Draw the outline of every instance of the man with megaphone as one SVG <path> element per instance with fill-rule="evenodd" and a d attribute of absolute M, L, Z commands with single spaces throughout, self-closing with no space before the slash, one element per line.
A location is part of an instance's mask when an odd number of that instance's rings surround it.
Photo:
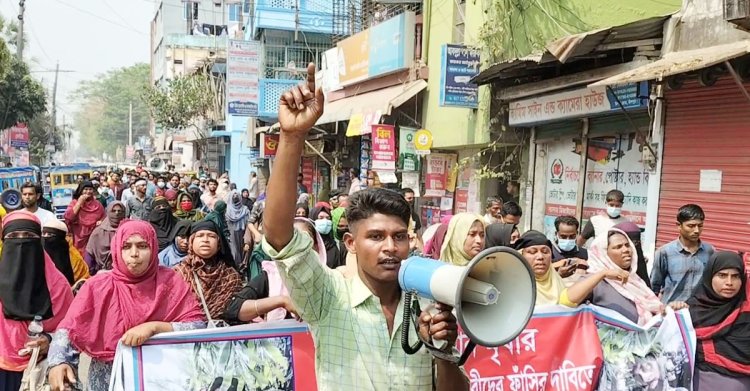
<path fill-rule="evenodd" d="M 296 178 L 307 133 L 323 113 L 324 97 L 320 88 L 315 87 L 315 64 L 309 64 L 306 82 L 284 93 L 279 104 L 280 139 L 274 163 L 274 169 L 268 184 L 265 217 L 267 222 L 263 250 L 275 260 L 300 316 L 309 323 L 315 340 L 317 381 L 319 390 L 433 390 L 433 365 L 435 366 L 437 390 L 468 390 L 468 380 L 457 364 L 435 358 L 425 350 L 413 355 L 406 355 L 399 342 L 404 315 L 403 294 L 398 281 L 399 268 L 409 252 L 408 224 L 411 212 L 408 204 L 400 194 L 382 189 L 363 190 L 352 195 L 347 212 L 350 232 L 345 234 L 344 241 L 349 251 L 357 256 L 357 273 L 350 279 L 320 264 L 309 237 L 293 229 L 296 196 Z M 419 318 L 420 339 L 443 341 L 452 348 L 457 338 L 457 322 L 449 306 L 437 304 L 438 313 L 431 315 L 423 312 Z"/>

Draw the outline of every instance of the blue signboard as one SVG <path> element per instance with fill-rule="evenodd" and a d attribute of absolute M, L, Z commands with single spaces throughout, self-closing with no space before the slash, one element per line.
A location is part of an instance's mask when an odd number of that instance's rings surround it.
<path fill-rule="evenodd" d="M 369 56 L 368 77 L 374 77 L 403 69 L 409 66 L 406 61 L 406 56 L 409 55 L 413 56 L 413 31 L 407 31 L 407 26 L 414 26 L 414 22 L 408 23 L 407 18 L 413 17 L 413 13 L 404 13 L 369 28 Z"/>
<path fill-rule="evenodd" d="M 466 46 L 446 44 L 442 47 L 441 60 L 440 101 L 440 106 L 450 106 L 472 108 L 478 108 L 478 86 L 470 81 L 480 70 L 480 51 Z"/>

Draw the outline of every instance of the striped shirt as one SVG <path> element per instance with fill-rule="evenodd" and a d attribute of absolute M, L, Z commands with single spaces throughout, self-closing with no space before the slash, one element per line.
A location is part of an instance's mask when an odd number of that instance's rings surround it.
<path fill-rule="evenodd" d="M 400 344 L 400 339 L 403 314 L 403 299 L 399 305 L 394 319 L 393 332 L 389 334 L 386 321 L 379 300 L 356 275 L 353 279 L 344 279 L 343 275 L 321 264 L 308 235 L 295 232 L 294 237 L 286 247 L 279 252 L 274 250 L 263 238 L 263 250 L 276 261 L 293 302 L 302 318 L 310 324 L 316 348 L 316 370 L 318 386 L 320 391 L 347 390 L 365 391 L 370 390 L 431 390 L 433 382 L 432 373 L 432 357 L 425 348 L 414 355 L 406 355 Z M 413 344 L 418 339 L 412 326 L 410 340 Z"/>
<path fill-rule="evenodd" d="M 694 290 L 701 282 L 704 269 L 714 251 L 713 246 L 702 241 L 700 247 L 693 253 L 687 250 L 678 238 L 658 249 L 655 255 L 655 261 L 651 274 L 651 283 L 653 291 L 658 295 L 662 293 L 661 301 L 665 304 L 675 301 L 687 301 L 691 296 Z"/>

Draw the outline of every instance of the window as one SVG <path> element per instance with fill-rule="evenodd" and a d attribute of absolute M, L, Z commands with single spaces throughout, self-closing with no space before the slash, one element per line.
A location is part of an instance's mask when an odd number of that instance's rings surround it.
<path fill-rule="evenodd" d="M 453 42 L 459 44 L 464 43 L 465 39 L 465 11 L 466 7 L 465 0 L 454 0 L 455 5 L 454 8 L 454 23 Z"/>
<path fill-rule="evenodd" d="M 238 4 L 230 4 L 228 5 L 229 11 L 229 21 L 232 22 L 239 22 L 242 14 L 242 4 L 236 3 Z"/>
<path fill-rule="evenodd" d="M 183 19 L 186 20 L 197 20 L 198 18 L 198 7 L 199 5 L 196 1 L 195 3 L 191 2 L 188 2 L 184 3 L 184 8 Z"/>
<path fill-rule="evenodd" d="M 244 0 L 244 4 L 243 11 L 245 14 L 249 14 L 251 11 L 251 0 Z"/>

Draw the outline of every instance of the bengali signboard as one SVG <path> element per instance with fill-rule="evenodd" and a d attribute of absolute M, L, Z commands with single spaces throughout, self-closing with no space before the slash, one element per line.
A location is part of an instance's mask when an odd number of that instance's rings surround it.
<path fill-rule="evenodd" d="M 631 134 L 592 138 L 589 142 L 586 154 L 588 160 L 585 181 L 583 201 L 583 217 L 585 222 L 593 215 L 605 213 L 606 205 L 606 193 L 616 188 L 625 194 L 622 215 L 642 227 L 645 226 L 649 173 L 641 161 L 643 146 L 638 142 L 636 132 Z M 580 170 L 580 158 L 583 146 L 577 138 L 547 143 L 547 170 L 544 225 L 546 234 L 553 238 L 555 232 L 554 221 L 556 217 L 564 215 L 576 215 L 576 204 L 578 196 L 578 186 L 582 176 Z"/>
<path fill-rule="evenodd" d="M 155 336 L 139 347 L 131 348 L 120 345 L 117 352 L 114 385 L 114 390 L 129 391 L 152 390 L 172 391 L 195 390 L 317 390 L 314 362 L 315 356 L 313 340 L 307 325 L 293 320 L 230 327 L 166 333 Z"/>
<path fill-rule="evenodd" d="M 618 99 L 625 109 L 645 108 L 648 102 L 648 82 L 642 82 L 611 87 L 616 94 L 613 94 L 604 86 L 596 86 L 548 95 L 514 101 L 509 104 L 509 124 L 517 126 L 534 124 L 563 119 L 603 113 L 620 110 Z"/>
<path fill-rule="evenodd" d="M 415 145 L 417 129 L 408 127 L 400 126 L 399 129 L 399 150 L 398 169 L 405 171 L 418 171 L 420 168 L 420 160 Z"/>
<path fill-rule="evenodd" d="M 425 197 L 442 197 L 446 194 L 447 178 L 447 165 L 449 155 L 434 153 L 426 156 Z"/>
<path fill-rule="evenodd" d="M 259 84 L 259 78 L 260 44 L 256 41 L 250 41 L 228 40 L 226 79 L 227 109 L 229 115 L 249 117 L 254 117 L 258 115 Z"/>
<path fill-rule="evenodd" d="M 10 137 L 10 146 L 13 148 L 28 149 L 29 145 L 29 131 L 27 125 L 24 123 L 18 123 L 9 129 Z"/>
<path fill-rule="evenodd" d="M 677 313 L 670 310 L 665 315 L 642 327 L 637 326 L 614 311 L 594 306 L 584 306 L 574 309 L 555 306 L 536 307 L 534 315 L 527 326 L 517 338 L 505 345 L 495 348 L 477 347 L 464 367 L 469 377 L 472 390 L 518 390 L 591 391 L 595 390 L 620 391 L 644 389 L 656 380 L 670 390 L 689 390 L 691 384 L 695 339 L 695 334 L 686 309 Z M 469 341 L 464 334 L 460 332 L 457 344 L 461 352 Z"/>
<path fill-rule="evenodd" d="M 396 166 L 395 132 L 395 127 L 392 125 L 379 124 L 381 125 L 372 125 L 372 159 L 371 168 L 374 170 L 395 170 Z"/>
<path fill-rule="evenodd" d="M 447 44 L 442 46 L 441 55 L 440 102 L 440 106 L 452 106 L 472 108 L 478 108 L 478 86 L 470 81 L 475 76 L 479 73 L 481 64 L 480 59 L 480 51 L 463 45 L 457 45 Z"/>

